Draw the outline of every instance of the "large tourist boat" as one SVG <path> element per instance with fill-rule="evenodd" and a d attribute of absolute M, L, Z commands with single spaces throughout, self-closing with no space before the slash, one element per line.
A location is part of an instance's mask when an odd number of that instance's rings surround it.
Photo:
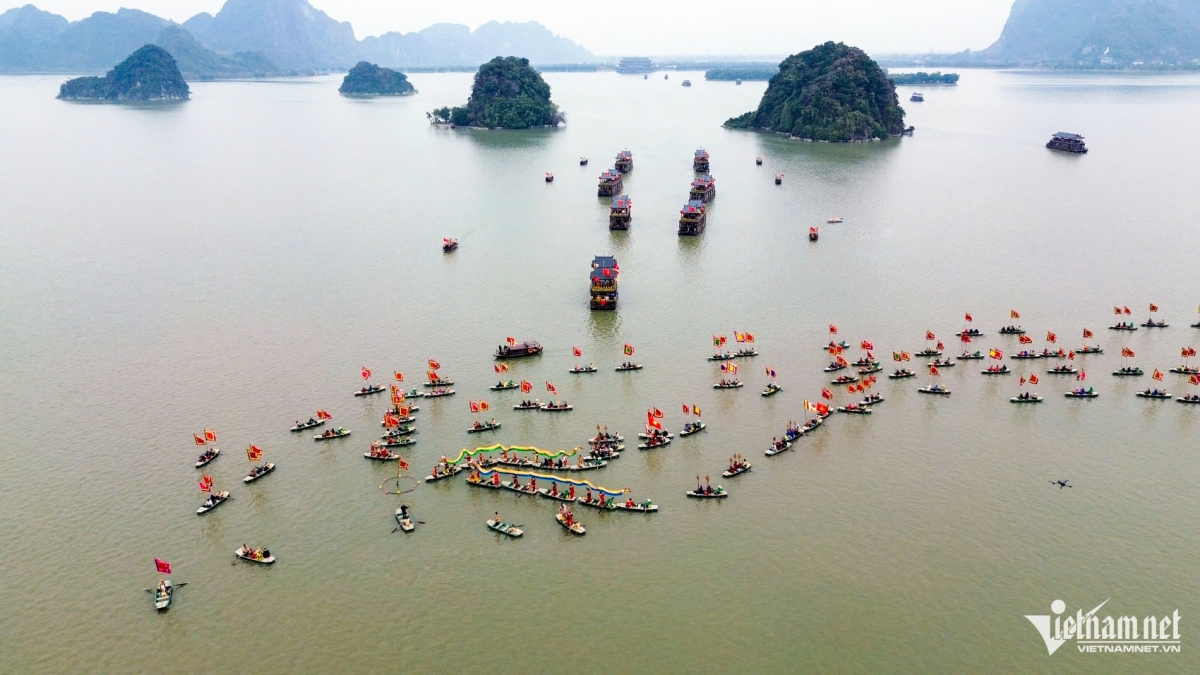
<path fill-rule="evenodd" d="M 707 150 L 702 148 L 696 150 L 694 155 L 693 166 L 694 172 L 707 174 L 710 169 L 710 156 Z"/>
<path fill-rule="evenodd" d="M 682 208 L 679 223 L 678 234 L 682 236 L 691 236 L 698 235 L 703 233 L 706 225 L 706 207 L 703 201 L 697 200 L 691 200 Z"/>
<path fill-rule="evenodd" d="M 621 174 L 614 170 L 610 169 L 605 171 L 599 176 L 598 191 L 598 196 L 603 197 L 611 197 L 619 195 L 623 186 L 623 180 Z"/>
<path fill-rule="evenodd" d="M 613 198 L 610 209 L 609 226 L 609 230 L 628 230 L 631 223 L 631 198 L 627 195 L 621 195 Z"/>
<path fill-rule="evenodd" d="M 1045 146 L 1050 149 L 1080 154 L 1086 154 L 1088 150 L 1084 142 L 1084 137 L 1078 134 L 1063 132 L 1057 132 Z"/>
<path fill-rule="evenodd" d="M 614 169 L 621 174 L 630 172 L 633 168 L 632 152 L 627 149 L 617 153 L 614 164 Z"/>
<path fill-rule="evenodd" d="M 494 355 L 494 359 L 506 359 L 528 357 L 538 355 L 543 352 L 543 348 L 537 341 L 531 340 L 520 342 L 510 339 L 507 345 L 500 345 Z"/>
<path fill-rule="evenodd" d="M 593 260 L 590 275 L 590 308 L 594 310 L 616 310 L 618 301 L 618 284 L 619 266 L 614 256 L 595 256 Z"/>
<path fill-rule="evenodd" d="M 698 200 L 708 204 L 715 196 L 715 181 L 712 176 L 706 173 L 692 181 L 689 196 L 690 200 Z"/>

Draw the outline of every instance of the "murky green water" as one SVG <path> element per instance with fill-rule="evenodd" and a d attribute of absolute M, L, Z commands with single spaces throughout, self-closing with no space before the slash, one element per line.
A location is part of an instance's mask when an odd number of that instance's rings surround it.
<path fill-rule="evenodd" d="M 721 130 L 721 121 L 754 107 L 765 83 L 705 83 L 700 73 L 645 80 L 608 74 L 548 74 L 570 124 L 560 131 L 478 132 L 429 128 L 423 111 L 466 100 L 470 75 L 413 75 L 418 97 L 370 102 L 336 96 L 337 77 L 267 83 L 198 83 L 186 105 L 144 107 L 70 104 L 53 100 L 60 78 L 0 78 L 0 664 L 4 672 L 475 672 L 534 671 L 908 672 L 1195 671 L 1197 457 L 1200 408 L 1134 398 L 1151 381 L 1111 378 L 1124 345 L 1147 371 L 1178 365 L 1180 348 L 1196 344 L 1200 199 L 1194 185 L 1200 78 L 965 72 L 958 88 L 925 88 L 925 103 L 904 103 L 918 134 L 895 142 L 838 146 Z M 433 357 L 456 382 L 457 397 L 420 403 L 418 444 L 405 454 L 423 476 L 437 457 L 473 445 L 467 399 L 487 399 L 504 429 L 483 441 L 554 448 L 578 446 L 600 422 L 632 436 L 651 405 L 677 430 L 681 403 L 699 404 L 711 429 L 651 454 L 632 451 L 590 479 L 661 504 L 657 515 L 579 513 L 589 534 L 573 539 L 554 523 L 552 502 L 473 489 L 458 481 L 422 486 L 403 499 L 425 523 L 410 535 L 390 534 L 398 499 L 376 489 L 392 469 L 361 459 L 387 402 L 352 398 L 362 365 L 415 382 Z M 1017 341 L 994 333 L 1016 308 L 1039 349 L 1046 330 L 1071 347 L 1089 326 L 1107 352 L 1079 360 L 1100 399 L 1064 400 L 1072 381 L 1042 375 L 1040 407 L 1011 406 L 1017 378 L 983 378 L 970 363 L 945 371 L 948 400 L 917 395 L 918 381 L 880 383 L 886 400 L 870 418 L 837 416 L 792 452 L 768 459 L 761 452 L 823 387 L 828 323 L 850 342 L 872 339 L 878 356 L 921 349 L 926 329 L 952 342 L 968 310 L 988 336 L 973 346 L 1016 351 Z M 1109 612 L 1142 615 L 1182 612 L 1181 655 L 1081 655 L 1069 645 L 1051 657 L 1023 614 L 1043 614 L 1057 597 L 1085 610 L 1110 597 Z M 513 364 L 512 377 L 553 383 L 576 410 L 562 415 L 511 412 L 517 392 L 493 393 L 492 349 L 509 335 L 546 344 L 545 356 Z M 702 238 L 681 239 L 674 233 L 697 146 L 709 148 L 719 191 Z M 634 151 L 632 230 L 611 235 L 595 177 L 623 147 Z M 742 391 L 715 392 L 710 335 L 752 331 L 762 356 L 741 363 Z M 226 453 L 210 469 L 234 501 L 201 519 L 191 433 L 214 428 Z M 592 255 L 612 253 L 621 263 L 619 312 L 588 312 L 586 278 Z M 696 475 L 718 474 L 735 451 L 755 463 L 719 504 L 684 499 Z M 318 444 L 286 427 L 322 407 L 356 434 L 346 441 Z M 154 555 L 169 560 L 186 586 L 165 615 L 150 606 Z M 1117 303 L 1142 320 L 1153 301 L 1172 327 L 1120 336 L 1104 329 Z M 1084 133 L 1093 152 L 1083 158 L 1047 152 L 1041 145 L 1058 130 Z M 268 545 L 280 561 L 270 570 L 236 562 L 231 553 L 242 541 Z M 257 443 L 279 470 L 244 487 L 246 444 Z M 522 540 L 500 540 L 482 524 L 496 510 L 528 531 Z M 568 376 L 574 345 L 602 369 L 596 375 Z M 629 342 L 645 371 L 611 373 Z M 769 365 L 786 391 L 769 400 L 757 396 Z M 458 236 L 461 250 L 444 257 L 441 237 Z M 1172 393 L 1191 390 L 1177 374 L 1166 377 Z"/>

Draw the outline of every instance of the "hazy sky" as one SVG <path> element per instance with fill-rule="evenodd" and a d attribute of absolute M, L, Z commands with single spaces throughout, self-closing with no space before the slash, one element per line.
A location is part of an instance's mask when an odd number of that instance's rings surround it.
<path fill-rule="evenodd" d="M 441 0 L 437 2 L 410 0 L 309 0 L 336 20 L 352 22 L 358 38 L 390 31 L 411 32 L 439 22 L 463 23 L 473 28 L 488 21 L 539 21 L 557 34 L 572 39 L 598 55 L 771 54 L 793 53 L 827 40 L 843 41 L 876 53 L 937 51 L 946 52 L 986 48 L 998 37 L 1013 0 L 609 0 L 598 2 L 551 0 Z M 122 6 L 139 9 L 180 22 L 203 10 L 216 14 L 225 0 L 35 0 L 37 7 L 77 20 L 97 11 L 113 11 Z M 25 4 L 28 0 L 0 0 L 0 11 Z"/>

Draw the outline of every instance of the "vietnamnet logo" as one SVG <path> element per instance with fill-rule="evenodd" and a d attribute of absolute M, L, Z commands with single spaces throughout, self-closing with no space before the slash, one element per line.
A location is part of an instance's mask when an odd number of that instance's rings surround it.
<path fill-rule="evenodd" d="M 1062 616 L 1066 610 L 1066 602 L 1056 599 L 1050 605 L 1053 615 L 1025 615 L 1042 637 L 1051 656 L 1067 641 L 1075 640 L 1079 652 L 1128 653 L 1179 653 L 1181 649 L 1180 632 L 1180 615 L 1177 608 L 1172 614 L 1158 618 L 1154 616 L 1139 617 L 1129 616 L 1098 618 L 1097 613 L 1109 600 L 1104 601 L 1085 614 L 1080 608 L 1075 615 Z"/>

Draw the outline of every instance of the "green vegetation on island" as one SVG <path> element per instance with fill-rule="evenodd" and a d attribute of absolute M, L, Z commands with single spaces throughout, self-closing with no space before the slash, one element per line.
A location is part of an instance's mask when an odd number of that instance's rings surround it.
<path fill-rule="evenodd" d="M 383 68 L 365 61 L 361 61 L 347 73 L 338 91 L 342 94 L 348 96 L 394 96 L 415 94 L 416 90 L 403 74 L 394 70 Z"/>
<path fill-rule="evenodd" d="M 922 72 L 917 73 L 889 74 L 888 77 L 895 85 L 956 85 L 960 75 L 954 73 L 949 73 L 943 74 L 939 72 L 930 73 Z"/>
<path fill-rule="evenodd" d="M 173 57 L 162 47 L 149 44 L 140 48 L 110 71 L 103 77 L 81 77 L 70 80 L 61 85 L 58 98 L 76 100 L 183 100 L 189 97 L 190 91 L 179 70 Z"/>
<path fill-rule="evenodd" d="M 495 58 L 481 65 L 475 76 L 471 95 L 466 106 L 445 107 L 426 114 L 434 124 L 446 123 L 456 126 L 511 129 L 521 129 L 545 126 L 555 126 L 564 120 L 564 116 L 550 99 L 550 88 L 538 71 L 530 66 L 528 59 L 509 56 Z"/>
<path fill-rule="evenodd" d="M 845 142 L 884 139 L 904 132 L 904 111 L 899 105 L 894 85 L 880 67 L 860 49 L 840 43 L 827 42 L 807 51 L 790 56 L 780 64 L 779 73 L 772 77 L 757 109 L 726 121 L 726 128 L 773 131 L 808 140 Z"/>
<path fill-rule="evenodd" d="M 767 67 L 727 67 L 710 69 L 705 71 L 705 79 L 715 81 L 732 81 L 736 80 L 753 81 L 763 81 L 768 80 L 779 72 L 778 66 L 769 66 Z"/>

